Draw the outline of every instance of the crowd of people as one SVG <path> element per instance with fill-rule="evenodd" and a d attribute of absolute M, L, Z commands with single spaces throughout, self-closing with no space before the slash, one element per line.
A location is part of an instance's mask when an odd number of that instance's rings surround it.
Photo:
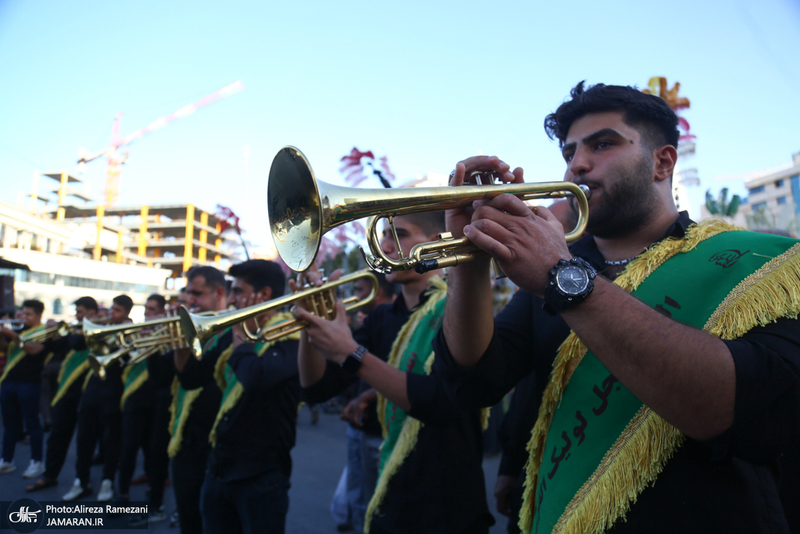
<path fill-rule="evenodd" d="M 798 530 L 797 447 L 800 442 L 800 244 L 796 239 L 741 230 L 719 220 L 697 224 L 673 204 L 672 178 L 677 158 L 678 118 L 663 100 L 630 87 L 580 84 L 545 122 L 546 133 L 558 142 L 566 167 L 564 179 L 590 190 L 587 233 L 568 246 L 562 221 L 575 219 L 576 201 L 535 210 L 509 193 L 459 208 L 393 217 L 397 236 L 386 230 L 380 245 L 391 258 L 446 231 L 469 240 L 487 254 L 447 270 L 388 272 L 376 302 L 354 329 L 340 300 L 333 319 L 321 317 L 299 300 L 290 313 L 274 308 L 243 320 L 206 340 L 198 359 L 187 346 L 166 351 L 130 366 L 108 366 L 103 379 L 87 363 L 89 349 L 80 331 L 42 342 L 22 342 L 41 328 L 43 306 L 35 300 L 22 303 L 23 333 L 4 327 L 6 359 L 0 395 L 4 428 L 0 474 L 13 472 L 14 446 L 25 428 L 30 438 L 32 461 L 23 476 L 34 479 L 30 492 L 55 485 L 77 427 L 77 478 L 65 501 L 94 496 L 88 476 L 98 442 L 104 461 L 98 500 L 127 500 L 138 451 L 143 450 L 150 489 L 151 520 L 163 518 L 163 487 L 170 476 L 182 532 L 284 532 L 299 403 L 322 403 L 350 390 L 343 416 L 349 423 L 346 487 L 348 512 L 342 523 L 364 533 L 487 533 L 495 522 L 491 509 L 510 517 L 509 532 L 788 532 Z M 306 285 L 325 284 L 316 266 L 289 282 L 276 262 L 249 259 L 224 273 L 210 266 L 190 269 L 179 303 L 195 313 L 251 308 Z M 489 410 L 513 389 L 514 395 L 500 430 L 504 454 L 492 508 L 486 495 L 482 459 Z M 522 183 L 524 173 L 496 157 L 478 156 L 459 161 L 450 176 L 450 187 L 476 183 L 475 173 L 493 173 L 506 183 Z M 46 448 L 39 416 L 39 383 L 47 354 L 61 362 Z M 493 308 L 490 258 L 519 289 L 499 314 Z M 247 334 L 296 318 L 306 327 L 273 340 L 250 342 Z M 133 302 L 123 295 L 114 299 L 108 324 L 125 324 Z M 90 296 L 75 301 L 76 320 L 95 318 L 99 306 Z M 145 305 L 148 320 L 167 314 L 164 298 L 154 294 Z"/>

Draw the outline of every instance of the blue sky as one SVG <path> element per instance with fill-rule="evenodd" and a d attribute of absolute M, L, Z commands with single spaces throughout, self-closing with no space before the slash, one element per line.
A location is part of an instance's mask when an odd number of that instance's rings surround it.
<path fill-rule="evenodd" d="M 400 183 L 430 172 L 447 173 L 459 159 L 479 153 L 498 155 L 514 166 L 524 167 L 528 181 L 560 181 L 564 168 L 557 146 L 542 131 L 543 118 L 562 102 L 579 80 L 645 86 L 651 76 L 666 76 L 671 87 L 676 80 L 693 105 L 684 114 L 697 138 L 696 165 L 702 184 L 692 192 L 698 206 L 705 190 L 727 186 L 742 194 L 742 181 L 718 179 L 787 164 L 800 148 L 800 4 L 797 0 L 640 2 L 625 0 L 611 3 L 514 1 L 484 2 L 156 2 L 0 0 L 0 199 L 15 203 L 19 191 L 30 192 L 33 170 L 75 170 L 79 146 L 98 151 L 108 145 L 115 113 L 122 112 L 122 136 L 240 79 L 247 89 L 135 142 L 121 174 L 121 205 L 191 202 L 208 211 L 221 202 L 238 213 L 249 238 L 257 243 L 267 240 L 266 183 L 272 156 L 287 143 L 303 149 L 320 179 L 340 184 L 339 159 L 355 146 L 386 156 Z M 100 197 L 105 163 L 94 161 L 86 174 L 92 195 Z"/>

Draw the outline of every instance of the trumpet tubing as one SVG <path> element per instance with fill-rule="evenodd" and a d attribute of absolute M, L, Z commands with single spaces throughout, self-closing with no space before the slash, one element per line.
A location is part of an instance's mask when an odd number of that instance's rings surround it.
<path fill-rule="evenodd" d="M 27 343 L 40 343 L 52 338 L 67 336 L 70 332 L 70 327 L 65 321 L 60 321 L 57 325 L 38 332 L 22 335 L 19 338 L 20 345 Z"/>
<path fill-rule="evenodd" d="M 332 185 L 316 179 L 307 159 L 296 147 L 286 146 L 275 156 L 270 171 L 268 187 L 268 211 L 271 231 L 278 253 L 286 264 L 295 271 L 304 271 L 314 262 L 324 233 L 342 224 L 365 217 L 373 217 L 368 224 L 368 242 L 372 254 L 363 254 L 372 269 L 384 272 L 417 268 L 424 270 L 451 265 L 470 260 L 483 254 L 465 238 L 455 239 L 446 234 L 437 242 L 422 244 L 407 257 L 400 251 L 400 260 L 389 259 L 381 249 L 377 229 L 377 220 L 387 218 L 397 241 L 391 218 L 396 216 L 468 206 L 475 200 L 490 199 L 507 192 L 525 200 L 574 196 L 580 209 L 577 226 L 565 236 L 568 241 L 576 239 L 584 232 L 588 217 L 588 189 L 569 182 L 528 183 L 451 187 L 431 187 L 392 189 L 358 189 Z"/>
<path fill-rule="evenodd" d="M 106 377 L 106 369 L 111 365 L 115 363 L 121 363 L 121 360 L 131 352 L 132 348 L 130 347 L 124 347 L 112 353 L 105 355 L 97 355 L 90 353 L 87 358 L 91 368 L 97 376 L 104 380 Z"/>

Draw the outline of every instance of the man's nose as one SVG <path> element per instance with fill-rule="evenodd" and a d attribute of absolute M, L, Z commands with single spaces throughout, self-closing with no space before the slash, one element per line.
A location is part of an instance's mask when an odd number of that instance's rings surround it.
<path fill-rule="evenodd" d="M 575 176 L 580 176 L 589 172 L 592 167 L 592 162 L 587 150 L 577 148 L 568 166 L 569 171 Z"/>

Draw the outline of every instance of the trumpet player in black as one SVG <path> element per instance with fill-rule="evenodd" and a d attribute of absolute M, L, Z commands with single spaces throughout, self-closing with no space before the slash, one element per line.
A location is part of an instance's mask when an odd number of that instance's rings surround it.
<path fill-rule="evenodd" d="M 33 492 L 57 485 L 59 475 L 64 463 L 78 421 L 78 408 L 86 376 L 89 370 L 88 356 L 89 352 L 82 331 L 78 328 L 71 328 L 68 335 L 50 341 L 48 349 L 52 351 L 55 359 L 63 353 L 58 376 L 58 383 L 56 392 L 51 402 L 52 410 L 52 426 L 46 444 L 45 467 L 42 478 L 26 487 L 26 491 Z M 95 299 L 85 295 L 74 302 L 76 323 L 81 324 L 84 318 L 94 320 L 99 306 Z"/>
<path fill-rule="evenodd" d="M 191 387 L 176 379 L 173 384 L 172 415 L 169 427 L 171 435 L 168 451 L 171 462 L 172 480 L 182 534 L 203 533 L 203 524 L 200 509 L 200 497 L 210 448 L 209 435 L 219 408 L 222 393 L 211 376 L 205 381 Z M 187 272 L 188 283 L 183 294 L 189 309 L 193 312 L 223 311 L 226 306 L 225 278 L 222 272 L 210 266 L 197 266 Z M 203 359 L 214 358 L 230 347 L 232 336 L 229 331 L 216 336 L 204 346 Z M 174 365 L 179 377 L 187 365 L 191 366 L 194 358 L 188 348 L 174 350 Z"/>
<path fill-rule="evenodd" d="M 14 472 L 16 468 L 13 462 L 15 446 L 23 431 L 23 420 L 30 437 L 32 458 L 29 466 L 23 474 L 23 478 L 35 478 L 43 473 L 43 431 L 39 415 L 40 384 L 45 355 L 44 345 L 36 337 L 45 329 L 41 322 L 45 304 L 37 300 L 25 300 L 22 306 L 23 331 L 19 333 L 5 326 L 0 329 L 0 349 L 5 350 L 7 357 L 5 366 L 0 379 L 0 403 L 2 407 L 3 433 L 2 456 L 0 460 L 0 475 Z"/>
<path fill-rule="evenodd" d="M 139 449 L 143 451 L 145 477 L 148 481 L 152 478 L 149 505 L 149 523 L 165 520 L 166 516 L 162 509 L 163 499 L 163 487 L 168 467 L 167 447 L 168 415 L 169 401 L 164 402 L 164 388 L 169 394 L 169 384 L 159 387 L 158 377 L 151 373 L 151 361 L 157 360 L 159 356 L 155 352 L 152 356 L 125 367 L 122 376 L 124 390 L 120 403 L 122 414 L 122 444 L 119 467 L 119 487 L 120 499 L 124 501 L 129 500 L 129 491 L 132 484 Z M 146 301 L 144 317 L 146 322 L 164 317 L 166 301 L 162 295 L 151 294 Z M 141 336 L 146 343 L 148 336 L 157 336 L 160 332 L 158 324 L 143 330 Z M 152 350 L 159 353 L 162 349 L 157 348 Z"/>
<path fill-rule="evenodd" d="M 244 330 L 254 333 L 292 319 L 293 315 L 274 309 L 259 314 L 257 307 L 248 318 L 230 328 L 231 344 L 223 351 L 205 351 L 201 360 L 190 358 L 179 375 L 182 385 L 187 388 L 203 386 L 211 379 L 216 381 L 222 396 L 208 440 L 212 446 L 202 490 L 201 506 L 204 530 L 208 532 L 283 533 L 289 504 L 288 494 L 292 463 L 290 452 L 295 443 L 297 409 L 300 393 L 297 363 L 298 333 L 284 334 L 272 341 L 249 342 Z M 228 273 L 234 278 L 227 301 L 239 310 L 247 309 L 281 296 L 285 288 L 285 275 L 276 263 L 264 260 L 250 260 L 232 267 Z"/>
<path fill-rule="evenodd" d="M 98 442 L 102 440 L 104 455 L 103 477 L 97 501 L 109 501 L 114 497 L 113 482 L 117 470 L 120 452 L 121 438 L 121 422 L 120 401 L 123 389 L 123 384 L 121 379 L 122 369 L 119 365 L 111 365 L 106 370 L 105 377 L 101 377 L 96 373 L 90 371 L 80 402 L 78 412 L 76 478 L 70 490 L 61 498 L 66 502 L 91 495 L 90 472 L 93 454 Z M 110 325 L 130 323 L 129 314 L 133 306 L 133 300 L 128 295 L 119 295 L 112 300 Z"/>

